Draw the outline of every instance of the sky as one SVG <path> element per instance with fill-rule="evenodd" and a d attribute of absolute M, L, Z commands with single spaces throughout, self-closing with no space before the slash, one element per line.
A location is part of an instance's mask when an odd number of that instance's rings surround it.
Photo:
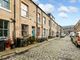
<path fill-rule="evenodd" d="M 59 25 L 64 26 L 74 25 L 79 21 L 80 17 L 80 0 L 33 0 L 35 3 L 39 5 L 39 7 L 40 7 L 47 13 L 51 13 L 55 18 L 55 20 Z"/>

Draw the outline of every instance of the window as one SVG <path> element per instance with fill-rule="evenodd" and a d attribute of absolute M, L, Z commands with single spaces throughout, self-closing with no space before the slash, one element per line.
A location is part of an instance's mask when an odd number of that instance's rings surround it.
<path fill-rule="evenodd" d="M 38 23 L 40 23 L 40 14 L 39 12 L 37 17 Z"/>
<path fill-rule="evenodd" d="M 32 27 L 32 36 L 35 37 L 35 27 Z"/>
<path fill-rule="evenodd" d="M 8 21 L 5 21 L 1 20 L 0 23 L 0 37 L 4 36 L 7 37 L 8 35 L 8 30 L 9 32 L 8 25 Z"/>
<path fill-rule="evenodd" d="M 37 36 L 40 36 L 40 28 L 38 26 L 37 31 Z"/>
<path fill-rule="evenodd" d="M 50 25 L 52 28 L 52 21 L 51 19 Z"/>
<path fill-rule="evenodd" d="M 6 9 L 10 9 L 10 0 L 0 0 L 0 6 L 6 8 Z"/>
<path fill-rule="evenodd" d="M 43 24 L 46 24 L 46 19 L 47 18 L 43 17 Z"/>
<path fill-rule="evenodd" d="M 28 16 L 28 6 L 22 3 L 21 4 L 21 16 L 26 17 Z"/>
<path fill-rule="evenodd" d="M 0 5 L 1 7 L 1 2 L 3 1 L 0 0 Z"/>
<path fill-rule="evenodd" d="M 49 19 L 49 25 L 50 27 L 51 25 L 50 22 L 51 23 Z"/>
<path fill-rule="evenodd" d="M 22 36 L 27 36 L 28 34 L 28 25 L 26 25 L 22 24 Z"/>
<path fill-rule="evenodd" d="M 43 32 L 43 36 L 46 36 L 46 29 L 44 27 Z"/>

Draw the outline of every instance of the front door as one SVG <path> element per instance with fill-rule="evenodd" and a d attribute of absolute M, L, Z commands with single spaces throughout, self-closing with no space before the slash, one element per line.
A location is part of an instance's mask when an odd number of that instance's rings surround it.
<path fill-rule="evenodd" d="M 35 27 L 32 27 L 32 36 L 35 37 Z"/>

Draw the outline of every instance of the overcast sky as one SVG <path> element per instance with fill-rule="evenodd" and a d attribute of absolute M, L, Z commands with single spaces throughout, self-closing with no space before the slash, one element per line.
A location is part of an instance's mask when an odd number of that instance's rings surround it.
<path fill-rule="evenodd" d="M 75 25 L 80 18 L 80 0 L 32 0 L 39 5 L 46 13 L 52 13 L 55 18 L 55 20 L 58 24 L 62 26 L 71 25 Z"/>

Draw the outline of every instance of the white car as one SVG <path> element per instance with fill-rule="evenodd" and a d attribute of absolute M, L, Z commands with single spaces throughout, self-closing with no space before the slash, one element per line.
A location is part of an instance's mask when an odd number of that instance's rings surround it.
<path fill-rule="evenodd" d="M 66 35 L 67 34 L 61 33 L 61 37 L 65 37 Z"/>

